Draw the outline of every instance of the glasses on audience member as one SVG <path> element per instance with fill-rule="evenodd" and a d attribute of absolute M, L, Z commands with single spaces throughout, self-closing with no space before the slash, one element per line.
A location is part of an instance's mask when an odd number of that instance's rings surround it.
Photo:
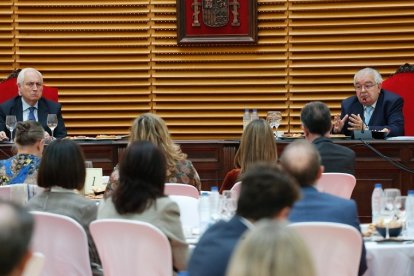
<path fill-rule="evenodd" d="M 368 83 L 363 85 L 357 84 L 354 85 L 355 90 L 360 91 L 362 91 L 363 87 L 366 90 L 368 90 L 377 85 L 375 84 L 377 83 L 371 84 L 373 83 Z"/>
<path fill-rule="evenodd" d="M 25 83 L 25 85 L 31 88 L 34 88 L 35 84 L 36 86 L 37 87 L 42 87 L 43 85 L 43 83 L 37 82 L 27 82 L 29 83 Z"/>

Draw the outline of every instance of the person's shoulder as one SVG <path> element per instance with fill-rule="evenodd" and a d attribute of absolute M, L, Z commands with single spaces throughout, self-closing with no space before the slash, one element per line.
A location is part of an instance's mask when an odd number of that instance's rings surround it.
<path fill-rule="evenodd" d="M 342 102 L 343 105 L 347 105 L 348 103 L 348 105 L 352 104 L 356 102 L 358 102 L 358 97 L 357 99 L 356 95 L 352 95 L 354 96 L 351 96 L 347 98 L 345 98 Z"/>
<path fill-rule="evenodd" d="M 394 100 L 402 99 L 403 98 L 399 95 L 393 92 L 388 90 L 383 89 L 381 90 L 383 95 L 384 95 L 384 99 L 395 101 Z"/>
<path fill-rule="evenodd" d="M 50 107 L 60 107 L 61 105 L 60 103 L 50 100 L 49 100 L 42 96 L 38 101 L 39 104 L 44 104 Z"/>
<path fill-rule="evenodd" d="M 21 96 L 16 96 L 12 98 L 5 101 L 0 104 L 0 106 L 4 108 L 5 107 L 11 107 L 17 104 L 18 102 L 21 98 Z"/>

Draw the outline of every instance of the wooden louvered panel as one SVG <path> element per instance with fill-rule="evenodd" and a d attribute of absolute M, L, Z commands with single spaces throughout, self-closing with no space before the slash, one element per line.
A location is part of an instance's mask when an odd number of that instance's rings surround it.
<path fill-rule="evenodd" d="M 7 75 L 12 71 L 14 59 L 13 53 L 14 49 L 13 23 L 13 4 L 11 0 L 3 0 L 0 4 L 0 75 Z"/>
<path fill-rule="evenodd" d="M 340 104 L 341 100 L 354 94 L 353 85 L 353 76 L 356 71 L 367 66 L 374 67 L 380 71 L 385 78 L 392 73 L 401 65 L 414 59 L 414 28 L 412 28 L 414 21 L 414 1 L 354 1 L 350 0 L 342 1 L 299 1 L 291 0 L 288 7 L 289 13 L 290 40 L 289 95 L 291 102 L 291 114 L 292 130 L 300 131 L 300 110 L 305 103 L 313 99 L 321 100 L 329 104 L 334 114 L 340 112 Z"/>
<path fill-rule="evenodd" d="M 63 106 L 63 114 L 70 135 L 94 135 L 102 133 L 111 133 L 122 134 L 126 133 L 132 120 L 137 114 L 151 110 L 150 81 L 149 16 L 148 1 L 49 1 L 45 2 L 18 0 L 17 7 L 16 31 L 19 46 L 16 52 L 18 67 L 34 66 L 44 74 L 46 84 L 59 88 L 59 99 Z"/>
<path fill-rule="evenodd" d="M 267 111 L 277 109 L 283 111 L 287 109 L 286 92 L 287 74 L 286 44 L 287 40 L 286 1 L 258 1 L 258 24 L 259 28 L 257 45 L 237 45 L 233 46 L 225 45 L 214 45 L 208 46 L 194 45 L 186 47 L 177 47 L 176 39 L 176 25 L 175 0 L 159 2 L 154 0 L 154 19 L 162 17 L 162 21 L 154 20 L 153 31 L 153 45 L 152 58 L 154 62 L 153 71 L 153 80 L 154 108 L 159 115 L 167 120 L 171 134 L 177 139 L 223 138 L 232 139 L 240 137 L 242 130 L 242 116 L 245 108 L 258 109 L 260 116 L 264 118 Z M 287 129 L 286 121 L 282 127 Z"/>

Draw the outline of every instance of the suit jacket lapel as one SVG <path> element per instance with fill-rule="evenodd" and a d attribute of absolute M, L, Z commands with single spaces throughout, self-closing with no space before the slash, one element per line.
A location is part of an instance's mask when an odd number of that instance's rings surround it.
<path fill-rule="evenodd" d="M 16 117 L 16 119 L 19 123 L 19 121 L 23 121 L 23 107 L 21 97 L 17 96 L 15 100 L 11 112 L 10 110 L 10 114 L 15 115 Z"/>

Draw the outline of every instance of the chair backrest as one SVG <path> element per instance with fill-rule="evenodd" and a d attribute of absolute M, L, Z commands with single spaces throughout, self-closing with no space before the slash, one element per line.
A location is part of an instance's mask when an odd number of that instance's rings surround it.
<path fill-rule="evenodd" d="M 300 223 L 293 223 L 288 226 L 295 229 L 304 240 L 310 251 L 313 259 L 318 276 L 334 275 L 339 276 L 354 276 L 358 274 L 360 260 L 362 249 L 362 236 L 354 227 L 344 224 L 328 222 L 304 222 Z"/>
<path fill-rule="evenodd" d="M 193 186 L 188 184 L 176 183 L 167 183 L 165 184 L 164 193 L 166 195 L 180 195 L 193 197 L 197 199 L 199 198 L 199 191 Z"/>
<path fill-rule="evenodd" d="M 237 201 L 239 197 L 240 193 L 241 185 L 241 181 L 239 181 L 235 183 L 231 189 L 232 193 L 232 195 L 236 200 Z"/>
<path fill-rule="evenodd" d="M 401 96 L 404 100 L 403 112 L 404 116 L 404 128 L 406 136 L 414 136 L 414 125 L 412 122 L 414 119 L 414 109 L 412 108 L 414 105 L 414 72 L 408 72 L 404 73 L 398 73 L 393 75 L 384 81 L 383 80 L 382 87 L 385 89 L 395 93 Z"/>
<path fill-rule="evenodd" d="M 18 95 L 18 88 L 16 82 L 17 78 L 10 78 L 0 83 L 0 103 L 4 102 Z M 51 100 L 55 102 L 58 102 L 58 89 L 56 88 L 44 85 L 43 88 L 43 97 L 49 100 Z"/>
<path fill-rule="evenodd" d="M 319 191 L 331 194 L 348 199 L 350 199 L 354 188 L 356 184 L 356 179 L 353 175 L 345 173 L 323 173 L 321 177 L 317 182 L 316 186 Z"/>
<path fill-rule="evenodd" d="M 45 256 L 42 253 L 38 252 L 34 252 L 25 267 L 23 272 L 22 276 L 38 276 L 42 275 L 45 260 Z"/>
<path fill-rule="evenodd" d="M 171 248 L 167 238 L 158 228 L 148 223 L 144 222 L 120 219 L 104 219 L 95 221 L 90 224 L 90 230 L 98 250 L 102 263 L 105 276 L 132 275 L 152 275 L 163 276 L 172 274 L 172 257 Z"/>
<path fill-rule="evenodd" d="M 170 195 L 169 197 L 178 204 L 180 211 L 180 220 L 183 227 L 185 231 L 191 231 L 194 227 L 198 228 L 199 226 L 199 219 L 198 204 L 199 200 L 192 197 L 179 195 Z"/>
<path fill-rule="evenodd" d="M 92 273 L 89 256 L 88 242 L 86 233 L 82 226 L 76 221 L 69 217 L 61 215 L 46 212 L 32 211 L 35 219 L 35 227 L 32 239 L 32 251 L 40 252 L 45 255 L 45 263 L 43 275 L 47 276 L 64 275 L 81 275 L 90 276 Z"/>

